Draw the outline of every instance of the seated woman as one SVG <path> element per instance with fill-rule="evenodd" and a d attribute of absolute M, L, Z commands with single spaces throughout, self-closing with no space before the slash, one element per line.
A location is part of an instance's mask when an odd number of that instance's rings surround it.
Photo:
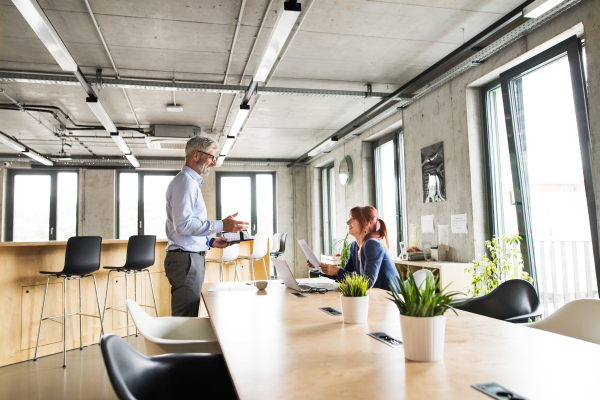
<path fill-rule="evenodd" d="M 340 280 L 347 274 L 351 272 L 369 276 L 371 287 L 390 290 L 391 279 L 398 276 L 397 270 L 388 252 L 389 244 L 385 222 L 379 218 L 376 209 L 370 205 L 363 207 L 356 207 L 350 210 L 350 218 L 347 222 L 348 228 L 348 233 L 357 240 L 351 244 L 350 257 L 343 270 L 332 265 L 321 263 L 320 267 L 325 275 L 333 279 Z M 379 222 L 379 229 L 376 228 Z M 382 243 L 385 238 L 385 245 Z"/>

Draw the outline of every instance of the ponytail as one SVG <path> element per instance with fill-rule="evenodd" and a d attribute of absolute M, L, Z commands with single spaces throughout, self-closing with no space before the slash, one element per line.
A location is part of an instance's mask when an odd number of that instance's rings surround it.
<path fill-rule="evenodd" d="M 385 237 L 386 246 L 389 250 L 389 242 L 387 230 L 385 222 L 381 219 L 378 219 L 380 225 L 380 229 L 377 232 L 379 236 L 380 239 L 384 239 Z"/>

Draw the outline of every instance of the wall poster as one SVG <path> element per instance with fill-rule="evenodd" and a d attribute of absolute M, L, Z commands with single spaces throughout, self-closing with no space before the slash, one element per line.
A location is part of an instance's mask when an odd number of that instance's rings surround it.
<path fill-rule="evenodd" d="M 445 201 L 445 181 L 444 158 L 444 153 L 443 142 L 441 142 L 428 146 L 421 149 L 421 159 L 423 187 L 423 203 Z"/>

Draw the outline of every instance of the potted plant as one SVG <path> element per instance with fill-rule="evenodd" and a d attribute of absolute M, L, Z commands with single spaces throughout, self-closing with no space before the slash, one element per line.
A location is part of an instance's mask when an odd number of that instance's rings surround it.
<path fill-rule="evenodd" d="M 438 277 L 427 277 L 425 284 L 418 288 L 411 270 L 409 271 L 407 281 L 402 280 L 401 275 L 392 280 L 390 298 L 399 309 L 402 335 L 406 359 L 416 361 L 438 361 L 443 358 L 445 327 L 445 318 L 444 314 L 449 308 L 456 312 L 450 303 L 459 292 L 445 293 L 445 288 L 436 293 L 439 286 Z"/>
<path fill-rule="evenodd" d="M 465 273 L 471 274 L 473 280 L 468 292 L 476 297 L 488 294 L 506 280 L 515 279 L 523 279 L 532 283 L 533 281 L 529 274 L 523 271 L 523 265 L 522 254 L 517 248 L 521 240 L 520 235 L 507 235 L 499 238 L 495 236 L 492 240 L 484 242 L 490 255 L 484 255 L 478 260 L 474 261 L 471 267 L 465 270 Z"/>
<path fill-rule="evenodd" d="M 349 235 L 348 233 L 347 233 L 345 238 L 340 240 L 336 243 L 336 247 L 339 247 L 340 251 L 339 250 L 340 260 L 340 266 L 342 269 L 346 267 L 345 266 L 347 262 L 350 257 L 350 249 L 352 242 L 352 241 L 348 239 Z"/>
<path fill-rule="evenodd" d="M 365 275 L 360 275 L 353 273 L 348 273 L 339 283 L 339 288 L 342 294 L 340 297 L 341 302 L 343 322 L 355 324 L 358 323 L 366 323 L 368 314 L 368 306 L 369 296 L 366 294 L 369 287 L 369 278 Z"/>

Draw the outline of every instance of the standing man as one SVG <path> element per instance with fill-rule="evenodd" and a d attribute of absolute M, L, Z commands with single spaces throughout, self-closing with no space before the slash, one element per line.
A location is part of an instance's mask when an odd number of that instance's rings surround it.
<path fill-rule="evenodd" d="M 212 238 L 208 236 L 222 231 L 229 232 L 237 232 L 247 227 L 249 223 L 233 220 L 237 213 L 220 221 L 208 221 L 206 208 L 201 191 L 203 180 L 202 176 L 208 176 L 210 168 L 216 165 L 217 142 L 208 137 L 196 136 L 188 141 L 185 148 L 186 158 L 185 164 L 169 185 L 166 192 L 166 209 L 167 213 L 166 232 L 168 239 L 167 251 L 164 264 L 167 277 L 171 285 L 171 294 L 172 316 L 198 317 L 202 285 L 205 273 L 205 254 L 210 247 L 223 248 L 228 246 L 225 238 Z"/>

